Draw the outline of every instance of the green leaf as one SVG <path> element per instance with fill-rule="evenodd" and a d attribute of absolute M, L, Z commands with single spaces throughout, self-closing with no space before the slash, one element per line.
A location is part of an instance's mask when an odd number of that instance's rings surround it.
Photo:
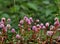
<path fill-rule="evenodd" d="M 16 5 L 12 7 L 11 6 L 10 11 L 12 13 L 19 12 L 20 7 Z"/>
<path fill-rule="evenodd" d="M 49 4 L 49 1 L 43 1 L 44 4 Z"/>
<path fill-rule="evenodd" d="M 33 9 L 37 11 L 38 9 L 37 5 L 33 3 L 27 3 L 28 7 Z"/>
<path fill-rule="evenodd" d="M 1 17 L 9 18 L 9 15 L 5 13 L 1 15 L 3 16 Z"/>
<path fill-rule="evenodd" d="M 51 14 L 51 10 L 47 9 L 49 10 L 46 10 L 45 14 L 46 12 L 46 16 L 50 15 Z"/>

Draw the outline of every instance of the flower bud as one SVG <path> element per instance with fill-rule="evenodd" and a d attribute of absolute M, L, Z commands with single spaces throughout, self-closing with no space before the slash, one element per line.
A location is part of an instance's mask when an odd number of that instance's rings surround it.
<path fill-rule="evenodd" d="M 10 20 L 12 19 L 8 18 L 7 21 L 9 23 L 12 21 Z"/>
<path fill-rule="evenodd" d="M 8 28 L 6 29 L 8 29 L 12 28 L 11 27 L 10 23 L 9 25 L 8 23 L 6 27 Z"/>
<path fill-rule="evenodd" d="M 39 19 L 37 19 L 36 22 L 39 22 Z"/>

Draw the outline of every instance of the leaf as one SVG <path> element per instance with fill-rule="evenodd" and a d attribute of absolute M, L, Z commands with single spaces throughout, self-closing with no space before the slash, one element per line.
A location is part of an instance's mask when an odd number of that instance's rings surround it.
<path fill-rule="evenodd" d="M 45 14 L 46 12 L 46 16 L 50 15 L 51 14 L 51 10 L 47 9 L 49 10 L 46 10 Z"/>
<path fill-rule="evenodd" d="M 28 10 L 28 7 L 24 6 L 26 5 L 21 5 L 21 8 L 25 9 L 23 10 Z"/>
<path fill-rule="evenodd" d="M 37 5 L 33 3 L 27 3 L 28 7 L 33 9 L 37 11 L 38 9 Z"/>
<path fill-rule="evenodd" d="M 50 4 L 49 1 L 43 1 L 44 4 Z"/>
<path fill-rule="evenodd" d="M 9 15 L 5 13 L 1 15 L 3 16 L 1 17 L 9 18 Z"/>
<path fill-rule="evenodd" d="M 20 8 L 20 7 L 16 5 L 10 8 L 10 12 L 13 13 L 18 12 Z"/>

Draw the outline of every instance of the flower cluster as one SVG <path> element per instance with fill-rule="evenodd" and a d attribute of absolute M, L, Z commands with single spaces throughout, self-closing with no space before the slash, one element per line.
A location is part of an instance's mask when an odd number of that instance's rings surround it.
<path fill-rule="evenodd" d="M 41 22 L 40 21 L 39 19 L 33 20 L 33 18 L 31 17 L 29 18 L 27 16 L 24 16 L 24 18 L 20 20 L 18 25 L 19 29 L 16 29 L 11 26 L 11 19 L 9 18 L 7 19 L 3 17 L 3 18 L 1 19 L 1 21 L 0 21 L 0 28 L 1 30 L 0 30 L 0 38 L 1 40 L 0 41 L 1 41 L 1 44 L 6 44 L 9 43 L 9 44 L 14 44 L 15 42 L 16 44 L 24 44 L 24 43 L 29 44 L 30 42 L 35 43 L 35 41 L 39 44 L 42 43 L 43 44 L 43 43 L 46 44 L 46 42 L 50 40 L 50 44 L 54 44 L 52 43 L 53 42 L 53 38 L 55 34 L 60 32 L 60 22 L 59 22 L 59 19 L 57 17 L 54 19 L 54 24 L 52 25 L 52 24 L 50 24 L 50 22 L 47 22 L 45 24 Z M 57 41 L 56 42 L 58 42 L 60 40 L 60 35 L 58 35 L 58 38 L 56 37 L 57 38 Z M 44 42 L 43 40 L 42 37 L 44 38 L 45 37 L 46 39 L 44 39 Z M 18 30 L 17 32 L 16 30 Z M 27 40 L 26 38 L 28 38 Z M 48 38 L 50 38 L 49 40 Z M 39 42 L 42 41 L 42 42 Z M 42 39 L 42 40 L 41 40 Z M 8 42 L 7 42 L 8 41 Z"/>

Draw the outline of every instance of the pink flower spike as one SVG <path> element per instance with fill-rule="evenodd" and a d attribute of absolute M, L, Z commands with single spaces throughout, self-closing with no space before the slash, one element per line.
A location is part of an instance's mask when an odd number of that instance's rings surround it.
<path fill-rule="evenodd" d="M 32 23 L 33 21 L 32 17 L 31 16 L 30 18 L 29 18 Z"/>
<path fill-rule="evenodd" d="M 44 25 L 47 27 L 49 27 L 49 22 L 48 22 Z"/>
<path fill-rule="evenodd" d="M 43 28 L 44 24 L 42 22 L 40 25 L 40 28 Z"/>
<path fill-rule="evenodd" d="M 12 28 L 11 27 L 10 23 L 9 25 L 8 23 L 6 27 L 8 28 L 6 29 L 8 29 Z"/>
<path fill-rule="evenodd" d="M 32 30 L 36 30 L 37 28 L 38 27 L 34 26 L 33 25 Z"/>
<path fill-rule="evenodd" d="M 8 17 L 7 22 L 9 22 L 10 24 L 11 20 L 10 17 L 9 19 Z"/>
<path fill-rule="evenodd" d="M 50 30 L 54 30 L 55 28 L 52 24 L 50 27 Z"/>
<path fill-rule="evenodd" d="M 59 26 L 59 21 L 55 21 L 54 24 L 55 26 Z"/>
<path fill-rule="evenodd" d="M 7 28 L 6 27 L 2 27 L 4 28 L 2 29 L 4 33 L 7 32 Z"/>
<path fill-rule="evenodd" d="M 37 24 L 37 28 L 40 28 L 40 26 L 41 25 Z"/>
<path fill-rule="evenodd" d="M 52 36 L 53 35 L 53 31 L 47 31 L 47 36 Z"/>
<path fill-rule="evenodd" d="M 14 33 L 16 32 L 14 28 L 12 28 L 11 32 Z"/>
<path fill-rule="evenodd" d="M 37 19 L 36 22 L 39 22 L 39 19 Z"/>
<path fill-rule="evenodd" d="M 16 36 L 17 39 L 20 39 L 20 35 L 18 33 Z"/>
<path fill-rule="evenodd" d="M 4 24 L 0 24 L 0 28 L 3 28 L 4 26 Z"/>
<path fill-rule="evenodd" d="M 1 20 L 1 21 L 5 22 L 6 20 L 7 19 L 3 17 Z"/>
<path fill-rule="evenodd" d="M 24 16 L 24 17 L 25 22 L 28 18 L 27 16 Z"/>
<path fill-rule="evenodd" d="M 45 25 L 44 27 L 43 25 L 43 29 L 46 29 Z"/>
<path fill-rule="evenodd" d="M 30 26 L 31 22 L 28 18 L 27 22 Z"/>
<path fill-rule="evenodd" d="M 20 20 L 20 24 L 23 24 L 25 22 L 22 20 Z"/>
<path fill-rule="evenodd" d="M 59 20 L 56 16 L 54 20 L 56 21 Z"/>
<path fill-rule="evenodd" d="M 32 29 L 33 31 L 38 32 L 38 30 L 36 26 L 33 26 Z"/>
<path fill-rule="evenodd" d="M 0 24 L 4 24 L 3 20 L 2 22 L 1 20 Z"/>

